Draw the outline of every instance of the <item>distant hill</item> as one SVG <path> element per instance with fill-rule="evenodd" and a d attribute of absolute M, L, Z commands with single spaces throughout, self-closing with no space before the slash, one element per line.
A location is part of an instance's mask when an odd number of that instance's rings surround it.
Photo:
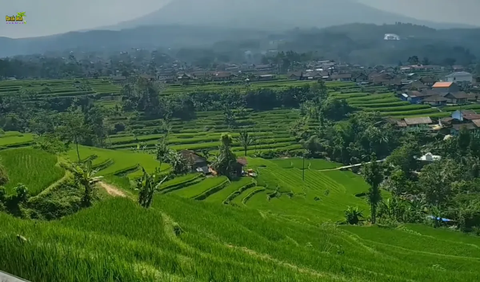
<path fill-rule="evenodd" d="M 354 0 L 202 0 L 174 0 L 160 9 L 140 18 L 125 22 L 109 27 L 115 29 L 129 28 L 147 25 L 172 24 L 203 26 L 213 26 L 260 29 L 265 30 L 277 30 L 290 29 L 296 27 L 323 27 L 353 23 L 368 23 L 379 24 L 401 22 L 418 24 L 438 28 L 468 27 L 466 25 L 444 24 L 424 21 L 377 9 Z"/>
<path fill-rule="evenodd" d="M 274 48 L 285 51 L 292 50 L 299 52 L 316 51 L 328 58 L 363 63 L 395 63 L 414 54 L 440 62 L 446 58 L 454 57 L 458 63 L 469 63 L 476 57 L 480 57 L 480 29 L 437 29 L 411 24 L 401 24 L 381 25 L 356 23 L 320 28 L 304 28 L 279 31 L 265 31 L 242 28 L 167 25 L 145 26 L 117 31 L 109 30 L 99 30 L 83 32 L 72 32 L 60 35 L 20 39 L 0 38 L 0 57 L 18 55 L 62 51 L 104 51 L 108 52 L 127 51 L 132 48 L 152 49 L 157 48 L 206 48 L 212 51 L 226 54 L 230 57 L 242 58 L 246 50 L 259 53 L 271 48 L 271 41 L 277 41 Z M 393 33 L 399 35 L 402 40 L 397 42 L 388 42 L 383 40 L 385 33 Z M 182 52 L 181 60 L 192 51 Z"/>
<path fill-rule="evenodd" d="M 158 26 L 140 27 L 132 29 L 127 29 L 119 31 L 107 30 L 97 30 L 81 32 L 70 32 L 64 34 L 40 37 L 15 39 L 0 37 L 0 57 L 40 53 L 52 51 L 77 50 L 82 51 L 123 51 L 133 48 L 143 48 L 145 49 L 163 47 L 167 48 L 186 47 L 209 47 L 215 42 L 225 40 L 249 39 L 262 38 L 266 37 L 268 33 L 259 31 L 244 29 L 207 28 L 166 25 Z"/>

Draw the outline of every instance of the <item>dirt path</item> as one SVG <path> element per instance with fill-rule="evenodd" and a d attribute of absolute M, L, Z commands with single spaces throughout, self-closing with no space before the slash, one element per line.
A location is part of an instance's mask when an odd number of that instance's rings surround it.
<path fill-rule="evenodd" d="M 102 182 L 98 182 L 98 183 L 102 188 L 106 190 L 108 194 L 113 196 L 116 197 L 127 197 L 127 196 L 124 192 L 117 188 L 111 185 L 101 181 Z"/>

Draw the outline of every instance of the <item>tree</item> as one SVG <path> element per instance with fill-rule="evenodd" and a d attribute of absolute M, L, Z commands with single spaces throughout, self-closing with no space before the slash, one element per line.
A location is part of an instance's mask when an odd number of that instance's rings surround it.
<path fill-rule="evenodd" d="M 383 180 L 382 166 L 377 162 L 376 154 L 372 154 L 370 163 L 365 164 L 364 171 L 364 177 L 366 181 L 370 186 L 369 190 L 367 194 L 369 203 L 371 208 L 371 220 L 374 225 L 376 221 L 377 207 L 381 200 L 381 196 L 380 185 Z"/>
<path fill-rule="evenodd" d="M 167 158 L 169 163 L 172 167 L 175 174 L 179 175 L 187 173 L 190 171 L 191 167 L 188 160 L 181 154 L 173 150 L 170 150 L 167 155 Z"/>
<path fill-rule="evenodd" d="M 88 161 L 84 163 L 76 163 L 78 164 L 73 163 L 61 164 L 65 169 L 72 173 L 77 186 L 84 188 L 84 194 L 82 198 L 82 204 L 84 207 L 88 207 L 92 205 L 93 199 L 94 188 L 97 182 L 101 181 L 101 177 L 95 177 L 95 174 L 99 171 L 92 168 L 92 161 Z"/>
<path fill-rule="evenodd" d="M 233 141 L 231 136 L 228 134 L 222 134 L 220 141 L 221 141 L 221 145 L 219 149 L 219 154 L 216 160 L 213 165 L 214 169 L 220 175 L 225 175 L 228 177 L 232 177 L 236 170 L 236 156 L 231 150 L 231 145 Z"/>
<path fill-rule="evenodd" d="M 451 67 L 455 64 L 456 60 L 457 59 L 453 58 L 448 57 L 450 58 L 445 58 L 443 61 L 444 64 Z"/>
<path fill-rule="evenodd" d="M 386 163 L 400 169 L 401 169 L 406 177 L 409 178 L 412 176 L 412 172 L 418 168 L 417 161 L 415 158 L 420 156 L 420 152 L 418 144 L 408 143 L 394 150 L 388 158 L 387 156 Z"/>
<path fill-rule="evenodd" d="M 255 143 L 255 139 L 245 130 L 243 131 L 242 131 L 237 139 L 241 146 L 243 147 L 244 151 L 244 156 L 247 156 L 248 147 L 254 144 Z"/>
<path fill-rule="evenodd" d="M 161 186 L 168 176 L 166 176 L 161 180 L 159 180 L 159 169 L 152 175 L 148 174 L 142 166 L 143 175 L 139 180 L 138 178 L 136 189 L 139 190 L 139 204 L 143 207 L 148 209 L 151 205 L 153 200 L 153 196 L 156 190 Z"/>
<path fill-rule="evenodd" d="M 59 134 L 63 140 L 67 141 L 67 145 L 72 142 L 75 144 L 76 151 L 78 160 L 79 163 L 81 160 L 79 149 L 79 145 L 85 138 L 88 134 L 87 126 L 85 123 L 84 115 L 80 111 L 76 110 L 72 110 L 64 114 L 62 118 L 63 122 L 62 126 L 60 126 L 57 130 Z"/>
<path fill-rule="evenodd" d="M 408 60 L 407 60 L 410 65 L 418 65 L 420 61 L 419 60 L 418 56 L 415 55 L 410 57 L 409 56 Z"/>
<path fill-rule="evenodd" d="M 425 65 L 429 65 L 430 63 L 430 61 L 428 57 L 424 57 L 422 60 L 422 64 Z"/>
<path fill-rule="evenodd" d="M 156 158 L 159 162 L 159 168 L 161 168 L 161 165 L 168 160 L 168 154 L 169 150 L 167 145 L 166 144 L 165 138 L 160 138 L 158 142 L 155 146 L 155 150 Z"/>
<path fill-rule="evenodd" d="M 0 186 L 2 186 L 8 183 L 9 179 L 6 169 L 4 167 L 1 162 L 1 158 L 0 161 Z"/>

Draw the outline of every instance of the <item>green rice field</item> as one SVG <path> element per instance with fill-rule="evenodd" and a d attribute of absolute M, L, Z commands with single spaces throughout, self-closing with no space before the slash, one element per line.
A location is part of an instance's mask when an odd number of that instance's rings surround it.
<path fill-rule="evenodd" d="M 223 177 L 201 178 L 195 174 L 172 180 L 163 185 L 175 189 L 156 195 L 151 209 L 144 209 L 129 198 L 110 198 L 74 215 L 53 222 L 36 222 L 22 220 L 0 213 L 0 252 L 10 256 L 0 256 L 0 269 L 33 281 L 246 281 L 455 281 L 478 281 L 480 277 L 480 238 L 452 231 L 417 225 L 402 225 L 398 227 L 360 226 L 341 226 L 334 224 L 342 219 L 346 206 L 357 206 L 368 214 L 368 203 L 355 195 L 366 191 L 368 187 L 361 177 L 350 172 L 331 170 L 339 165 L 315 160 L 307 160 L 309 167 L 305 172 L 305 181 L 299 167 L 300 159 L 267 160 L 248 157 L 249 167 L 258 171 L 258 178 L 244 178 L 230 182 Z M 200 200 L 198 196 L 216 187 L 222 187 Z M 17 234 L 24 236 L 28 241 L 20 244 Z"/>

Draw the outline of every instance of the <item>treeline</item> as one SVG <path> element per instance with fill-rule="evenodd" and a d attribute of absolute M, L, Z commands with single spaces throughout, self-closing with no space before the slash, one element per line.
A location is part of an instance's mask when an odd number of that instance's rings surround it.
<path fill-rule="evenodd" d="M 164 118 L 168 119 L 174 117 L 186 120 L 191 119 L 195 117 L 195 111 L 207 111 L 230 110 L 245 108 L 261 111 L 280 107 L 293 108 L 298 108 L 301 104 L 319 97 L 326 97 L 327 93 L 325 84 L 322 82 L 277 90 L 266 88 L 238 90 L 223 90 L 226 92 L 194 92 L 176 95 L 166 96 L 161 95 L 161 86 L 143 77 L 137 77 L 132 82 L 125 85 L 121 91 L 123 111 L 137 111 L 143 113 L 147 119 L 158 118 Z"/>

